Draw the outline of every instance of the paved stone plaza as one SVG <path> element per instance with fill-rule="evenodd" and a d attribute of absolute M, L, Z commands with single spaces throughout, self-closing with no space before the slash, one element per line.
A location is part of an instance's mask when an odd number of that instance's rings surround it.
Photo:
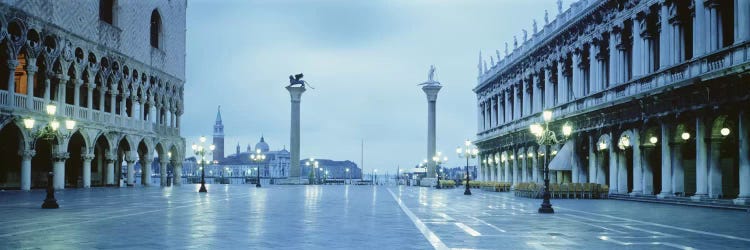
<path fill-rule="evenodd" d="M 325 248 L 342 249 L 416 249 L 445 248 L 506 249 L 594 249 L 617 248 L 644 249 L 676 248 L 691 249 L 750 248 L 750 213 L 736 211 L 610 200 L 553 200 L 557 214 L 543 215 L 536 212 L 539 200 L 513 197 L 510 193 L 497 193 L 475 190 L 473 196 L 464 196 L 461 189 L 438 190 L 426 188 L 385 186 L 269 186 L 258 189 L 250 185 L 209 185 L 207 194 L 197 193 L 197 186 L 188 185 L 178 188 L 100 188 L 58 191 L 56 195 L 62 208 L 55 210 L 39 209 L 44 197 L 44 190 L 0 192 L 0 249 L 222 249 L 321 249 Z"/>

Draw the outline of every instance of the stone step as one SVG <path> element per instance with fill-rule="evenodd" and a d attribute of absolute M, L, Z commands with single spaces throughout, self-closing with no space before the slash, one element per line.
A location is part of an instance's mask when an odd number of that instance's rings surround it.
<path fill-rule="evenodd" d="M 712 199 L 704 199 L 700 201 L 695 201 L 687 197 L 669 197 L 660 199 L 652 195 L 646 195 L 632 196 L 625 194 L 610 194 L 609 197 L 611 199 L 644 202 L 648 202 L 665 204 L 680 205 L 725 209 L 738 210 L 750 212 L 750 205 L 739 205 L 733 204 L 732 200 Z"/>

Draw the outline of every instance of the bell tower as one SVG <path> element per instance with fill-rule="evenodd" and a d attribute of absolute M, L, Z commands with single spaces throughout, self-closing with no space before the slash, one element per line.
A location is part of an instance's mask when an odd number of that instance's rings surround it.
<path fill-rule="evenodd" d="M 218 108 L 215 125 L 214 124 L 213 141 L 214 146 L 215 144 L 215 149 L 213 153 L 213 160 L 220 162 L 224 160 L 224 128 L 221 117 L 220 105 Z"/>

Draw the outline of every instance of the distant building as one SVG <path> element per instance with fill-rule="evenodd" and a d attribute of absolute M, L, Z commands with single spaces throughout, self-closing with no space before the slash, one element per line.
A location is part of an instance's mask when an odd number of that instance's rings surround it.
<path fill-rule="evenodd" d="M 315 159 L 318 163 L 319 171 L 315 174 L 322 174 L 319 176 L 326 176 L 326 171 L 328 171 L 327 176 L 328 179 L 362 179 L 362 172 L 356 163 L 347 160 L 343 161 L 338 161 L 326 159 Z M 308 162 L 308 158 L 300 161 L 301 171 L 301 175 L 304 177 L 308 177 L 313 167 L 306 164 Z M 349 169 L 349 173 L 348 175 L 346 169 Z"/>

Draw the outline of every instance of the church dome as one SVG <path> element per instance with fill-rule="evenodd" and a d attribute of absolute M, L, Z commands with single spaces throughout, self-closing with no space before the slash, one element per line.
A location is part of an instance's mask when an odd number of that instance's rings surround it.
<path fill-rule="evenodd" d="M 261 152 L 267 152 L 269 151 L 269 147 L 267 143 L 264 141 L 264 137 L 262 136 L 260 140 L 255 146 L 256 150 L 261 150 Z"/>

